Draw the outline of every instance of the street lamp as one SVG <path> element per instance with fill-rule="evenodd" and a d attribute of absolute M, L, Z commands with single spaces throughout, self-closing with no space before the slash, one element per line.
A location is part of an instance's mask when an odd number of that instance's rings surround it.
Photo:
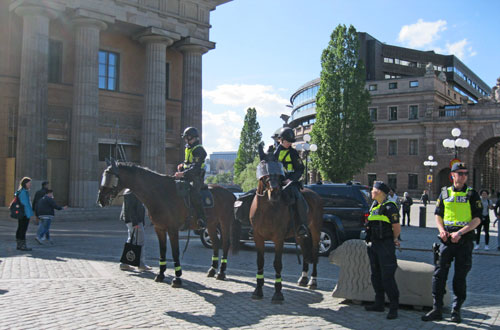
<path fill-rule="evenodd" d="M 301 157 L 305 159 L 305 184 L 308 184 L 308 160 L 309 154 L 310 152 L 314 152 L 318 149 L 316 144 L 308 144 L 311 140 L 311 136 L 308 134 L 304 134 L 303 139 L 304 143 L 299 143 L 295 145 L 296 149 L 301 155 Z"/>
<path fill-rule="evenodd" d="M 429 168 L 429 171 L 430 175 L 432 175 L 433 169 L 433 167 L 437 166 L 439 162 L 435 161 L 432 155 L 429 155 L 427 160 L 423 162 L 423 165 Z M 428 192 L 429 190 L 429 200 L 431 197 L 431 190 L 432 176 L 431 176 L 431 180 L 427 180 L 429 187 Z"/>
<path fill-rule="evenodd" d="M 458 148 L 468 148 L 470 144 L 469 140 L 460 138 L 461 132 L 462 131 L 458 128 L 453 128 L 451 132 L 451 133 L 454 138 L 455 139 L 444 139 L 442 142 L 443 147 L 451 149 L 455 150 L 454 151 L 455 157 L 457 160 L 458 156 Z"/>

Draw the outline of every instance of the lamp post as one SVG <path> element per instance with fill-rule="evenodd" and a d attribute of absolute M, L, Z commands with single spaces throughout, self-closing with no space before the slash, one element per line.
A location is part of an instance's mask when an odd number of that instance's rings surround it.
<path fill-rule="evenodd" d="M 309 154 L 310 152 L 314 152 L 318 149 L 316 144 L 309 144 L 311 138 L 309 134 L 305 134 L 303 137 L 303 143 L 299 143 L 295 146 L 297 151 L 301 154 L 301 157 L 305 159 L 305 184 L 308 184 L 308 160 Z"/>
<path fill-rule="evenodd" d="M 432 177 L 433 167 L 437 166 L 439 162 L 435 161 L 432 155 L 429 155 L 427 160 L 423 162 L 423 165 L 429 168 L 429 172 L 431 176 L 431 180 L 428 179 L 427 181 L 429 186 L 428 190 L 429 192 L 429 201 L 431 198 L 431 189 Z"/>
<path fill-rule="evenodd" d="M 468 148 L 470 143 L 469 140 L 460 138 L 461 132 L 462 131 L 458 128 L 453 128 L 451 132 L 452 135 L 454 139 L 444 139 L 442 142 L 443 147 L 451 149 L 455 150 L 454 151 L 455 159 L 459 158 L 458 157 L 458 148 L 464 148 L 462 149 Z"/>

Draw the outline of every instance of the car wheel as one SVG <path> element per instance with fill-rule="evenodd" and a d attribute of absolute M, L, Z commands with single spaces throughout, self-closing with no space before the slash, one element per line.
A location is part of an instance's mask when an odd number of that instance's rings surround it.
<path fill-rule="evenodd" d="M 207 228 L 200 233 L 200 239 L 203 245 L 207 248 L 212 248 L 212 242 L 211 240 Z M 219 228 L 217 228 L 217 235 L 220 240 L 221 237 L 221 233 Z"/>
<path fill-rule="evenodd" d="M 331 229 L 327 227 L 323 227 L 321 230 L 320 236 L 319 249 L 319 255 L 322 256 L 328 256 L 332 250 L 336 248 L 338 246 L 338 242 L 337 237 Z"/>

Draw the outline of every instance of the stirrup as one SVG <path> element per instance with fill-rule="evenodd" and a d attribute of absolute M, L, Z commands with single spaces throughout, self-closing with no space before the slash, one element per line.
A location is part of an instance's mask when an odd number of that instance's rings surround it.
<path fill-rule="evenodd" d="M 206 226 L 206 221 L 200 218 L 198 218 L 197 223 L 198 229 L 201 230 L 205 230 L 207 225 Z"/>
<path fill-rule="evenodd" d="M 298 237 L 302 237 L 304 238 L 308 236 L 309 235 L 309 231 L 307 227 L 303 223 L 302 226 L 301 224 L 297 230 L 297 235 Z"/>

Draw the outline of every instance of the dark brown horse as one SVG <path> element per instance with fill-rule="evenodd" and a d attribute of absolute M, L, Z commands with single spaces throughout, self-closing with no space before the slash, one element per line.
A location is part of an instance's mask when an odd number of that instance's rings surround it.
<path fill-rule="evenodd" d="M 283 196 L 281 182 L 283 178 L 283 170 L 280 162 L 263 161 L 259 164 L 258 173 L 259 181 L 257 191 L 250 209 L 250 219 L 253 229 L 253 236 L 257 251 L 257 286 L 251 298 L 256 299 L 263 299 L 264 269 L 264 244 L 266 240 L 274 241 L 275 253 L 274 265 L 275 271 L 275 292 L 272 299 L 272 303 L 281 303 L 284 299 L 282 292 L 281 274 L 282 268 L 282 257 L 284 242 L 287 238 L 294 237 L 295 233 L 294 224 L 298 224 L 296 220 L 292 222 L 292 213 L 288 204 Z M 322 201 L 319 195 L 308 189 L 303 189 L 302 192 L 309 206 L 308 219 L 308 226 L 311 234 L 305 239 L 296 239 L 303 253 L 303 272 L 297 284 L 315 289 L 317 285 L 316 279 L 320 237 L 320 232 L 322 225 Z M 308 263 L 313 263 L 313 268 L 310 281 L 308 283 Z"/>
<path fill-rule="evenodd" d="M 99 205 L 103 207 L 109 205 L 122 189 L 129 188 L 147 208 L 159 241 L 160 253 L 159 265 L 161 269 L 155 279 L 158 283 L 163 281 L 166 268 L 166 232 L 169 235 L 174 263 L 175 277 L 172 282 L 172 287 L 180 287 L 182 283 L 181 279 L 182 271 L 179 258 L 179 230 L 184 224 L 189 214 L 189 211 L 182 198 L 178 197 L 174 177 L 163 175 L 136 165 L 125 163 L 116 163 L 112 161 L 110 166 L 103 172 L 101 184 L 99 189 L 98 200 Z M 234 221 L 233 206 L 235 199 L 234 195 L 225 188 L 215 185 L 208 185 L 214 197 L 214 207 L 206 209 L 207 221 L 207 229 L 213 244 L 213 250 L 212 265 L 207 276 L 214 277 L 218 268 L 220 241 L 217 235 L 217 226 L 220 226 L 223 253 L 220 268 L 217 279 L 223 280 L 226 276 L 227 258 L 230 245 L 230 235 Z M 238 246 L 237 237 L 233 246 Z M 196 221 L 191 221 L 192 225 L 196 225 Z"/>

